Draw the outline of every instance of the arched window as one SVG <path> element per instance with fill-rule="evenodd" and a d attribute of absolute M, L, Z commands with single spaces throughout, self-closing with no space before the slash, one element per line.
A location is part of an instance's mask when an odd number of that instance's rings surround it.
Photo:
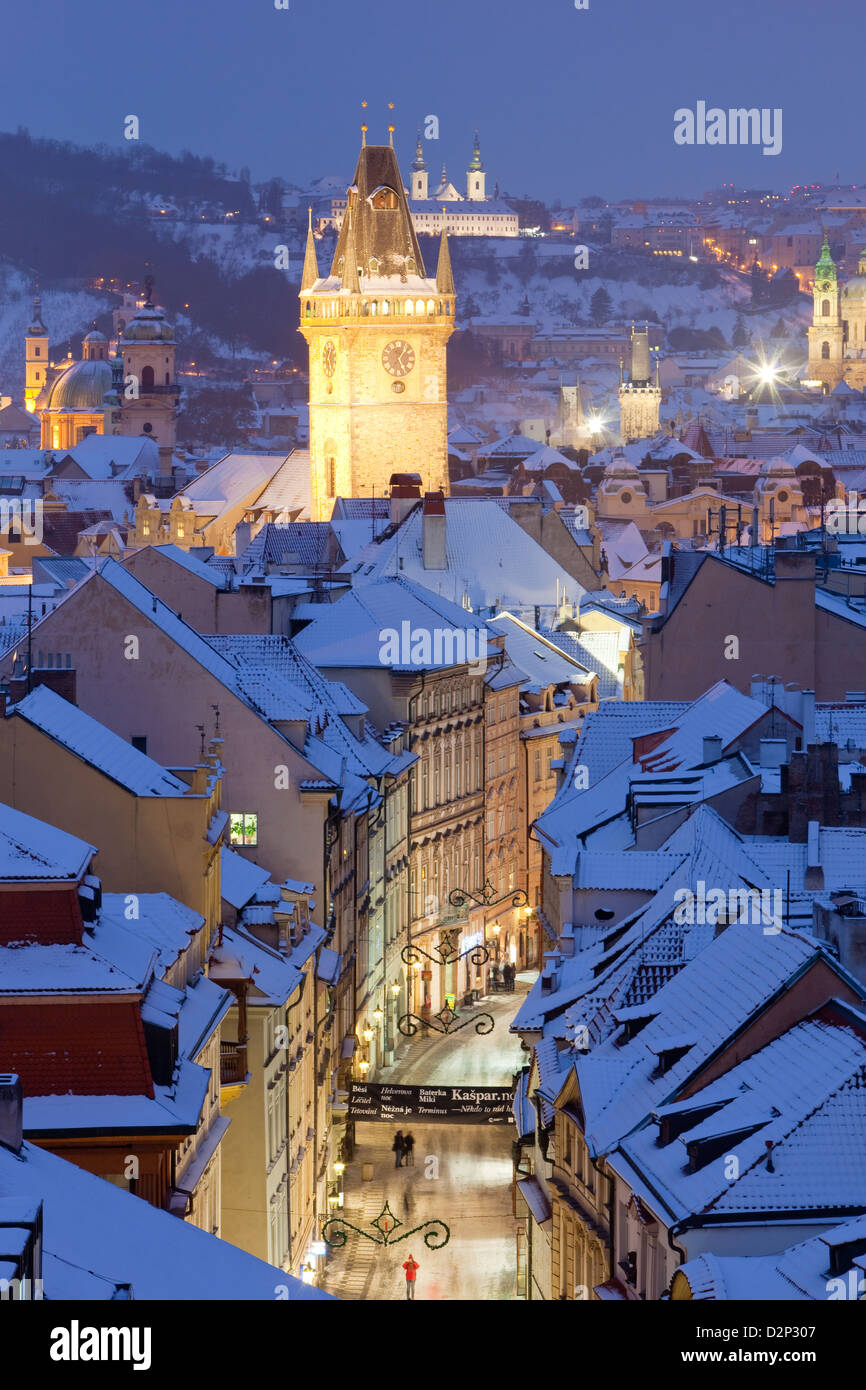
<path fill-rule="evenodd" d="M 427 314 L 435 314 L 435 302 L 431 299 L 427 301 Z"/>
<path fill-rule="evenodd" d="M 405 302 L 405 313 L 408 315 L 413 315 L 414 309 L 413 301 L 410 299 Z"/>
<path fill-rule="evenodd" d="M 370 306 L 368 301 L 363 301 L 361 310 L 362 316 L 369 316 L 370 310 Z"/>
<path fill-rule="evenodd" d="M 370 312 L 373 317 L 378 315 L 378 301 L 373 301 L 370 306 Z"/>
<path fill-rule="evenodd" d="M 386 301 L 382 301 L 382 315 L 389 315 L 391 311 L 391 306 L 389 301 L 385 300 Z"/>
<path fill-rule="evenodd" d="M 822 301 L 821 308 L 821 312 L 822 316 L 829 316 L 830 312 L 830 301 L 826 299 Z"/>
<path fill-rule="evenodd" d="M 830 355 L 830 344 L 827 342 L 823 342 L 821 346 L 821 357 L 825 360 L 829 359 Z"/>
<path fill-rule="evenodd" d="M 417 315 L 420 315 L 424 313 L 425 309 L 424 300 L 417 300 L 415 306 Z"/>
<path fill-rule="evenodd" d="M 165 385 L 168 386 L 170 385 L 170 375 L 168 371 L 166 371 L 165 376 Z"/>
<path fill-rule="evenodd" d="M 141 378 L 141 390 L 145 393 L 153 391 L 154 385 L 154 372 L 152 367 L 148 365 L 142 369 Z"/>
<path fill-rule="evenodd" d="M 375 191 L 371 199 L 372 207 L 376 210 L 397 210 L 398 206 L 398 200 L 396 192 L 392 189 L 384 186 Z"/>

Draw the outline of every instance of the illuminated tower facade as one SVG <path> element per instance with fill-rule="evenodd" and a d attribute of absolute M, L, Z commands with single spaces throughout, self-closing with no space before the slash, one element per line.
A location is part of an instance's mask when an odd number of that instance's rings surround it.
<path fill-rule="evenodd" d="M 652 372 L 648 328 L 642 330 L 633 328 L 631 338 L 631 357 L 628 378 L 621 381 L 619 392 L 620 418 L 620 432 L 624 441 L 629 442 L 656 434 L 659 429 L 661 391 L 658 381 L 658 365 L 656 365 L 656 380 L 652 380 Z"/>
<path fill-rule="evenodd" d="M 394 472 L 418 472 L 426 489 L 448 491 L 447 442 L 446 345 L 454 329 L 455 293 L 447 237 L 441 231 L 436 278 L 427 277 L 393 146 L 393 127 L 390 145 L 368 145 L 364 138 L 329 274 L 319 275 L 313 233 L 309 227 L 300 295 L 300 329 L 309 347 L 310 398 L 311 512 L 314 520 L 329 520 L 337 496 L 384 495 Z"/>

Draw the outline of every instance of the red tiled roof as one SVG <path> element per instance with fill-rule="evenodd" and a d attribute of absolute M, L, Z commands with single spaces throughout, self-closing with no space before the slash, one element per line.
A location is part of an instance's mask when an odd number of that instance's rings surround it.
<path fill-rule="evenodd" d="M 22 941 L 41 944 L 80 944 L 82 937 L 83 926 L 77 888 L 53 888 L 34 891 L 7 889 L 0 891 L 0 947 Z"/>
<path fill-rule="evenodd" d="M 71 1094 L 88 1095 L 142 1095 L 153 1099 L 153 1086 L 138 1002 L 89 1000 L 85 1003 L 53 1004 L 37 1002 L 11 1006 L 0 998 L 0 1053 L 3 1069 L 19 1073 L 25 1095 L 34 1096 Z"/>

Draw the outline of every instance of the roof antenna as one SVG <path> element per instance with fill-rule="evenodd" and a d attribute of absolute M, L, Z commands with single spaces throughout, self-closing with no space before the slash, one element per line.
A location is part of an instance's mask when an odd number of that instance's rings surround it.
<path fill-rule="evenodd" d="M 220 736 L 220 707 L 216 704 L 212 704 L 212 708 L 215 714 L 215 732 L 214 737 L 218 739 Z"/>
<path fill-rule="evenodd" d="M 205 762 L 205 727 L 202 723 L 196 726 L 196 727 L 200 735 L 201 744 L 200 749 L 200 756 L 201 762 Z"/>

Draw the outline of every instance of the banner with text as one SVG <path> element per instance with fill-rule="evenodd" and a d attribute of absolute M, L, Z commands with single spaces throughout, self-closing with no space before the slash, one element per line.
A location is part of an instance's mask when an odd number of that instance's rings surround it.
<path fill-rule="evenodd" d="M 355 1121 L 377 1121 L 395 1123 L 408 1120 L 490 1124 L 507 1123 L 512 1120 L 512 1088 L 472 1086 L 407 1086 L 352 1081 L 350 1085 L 348 1119 Z"/>

